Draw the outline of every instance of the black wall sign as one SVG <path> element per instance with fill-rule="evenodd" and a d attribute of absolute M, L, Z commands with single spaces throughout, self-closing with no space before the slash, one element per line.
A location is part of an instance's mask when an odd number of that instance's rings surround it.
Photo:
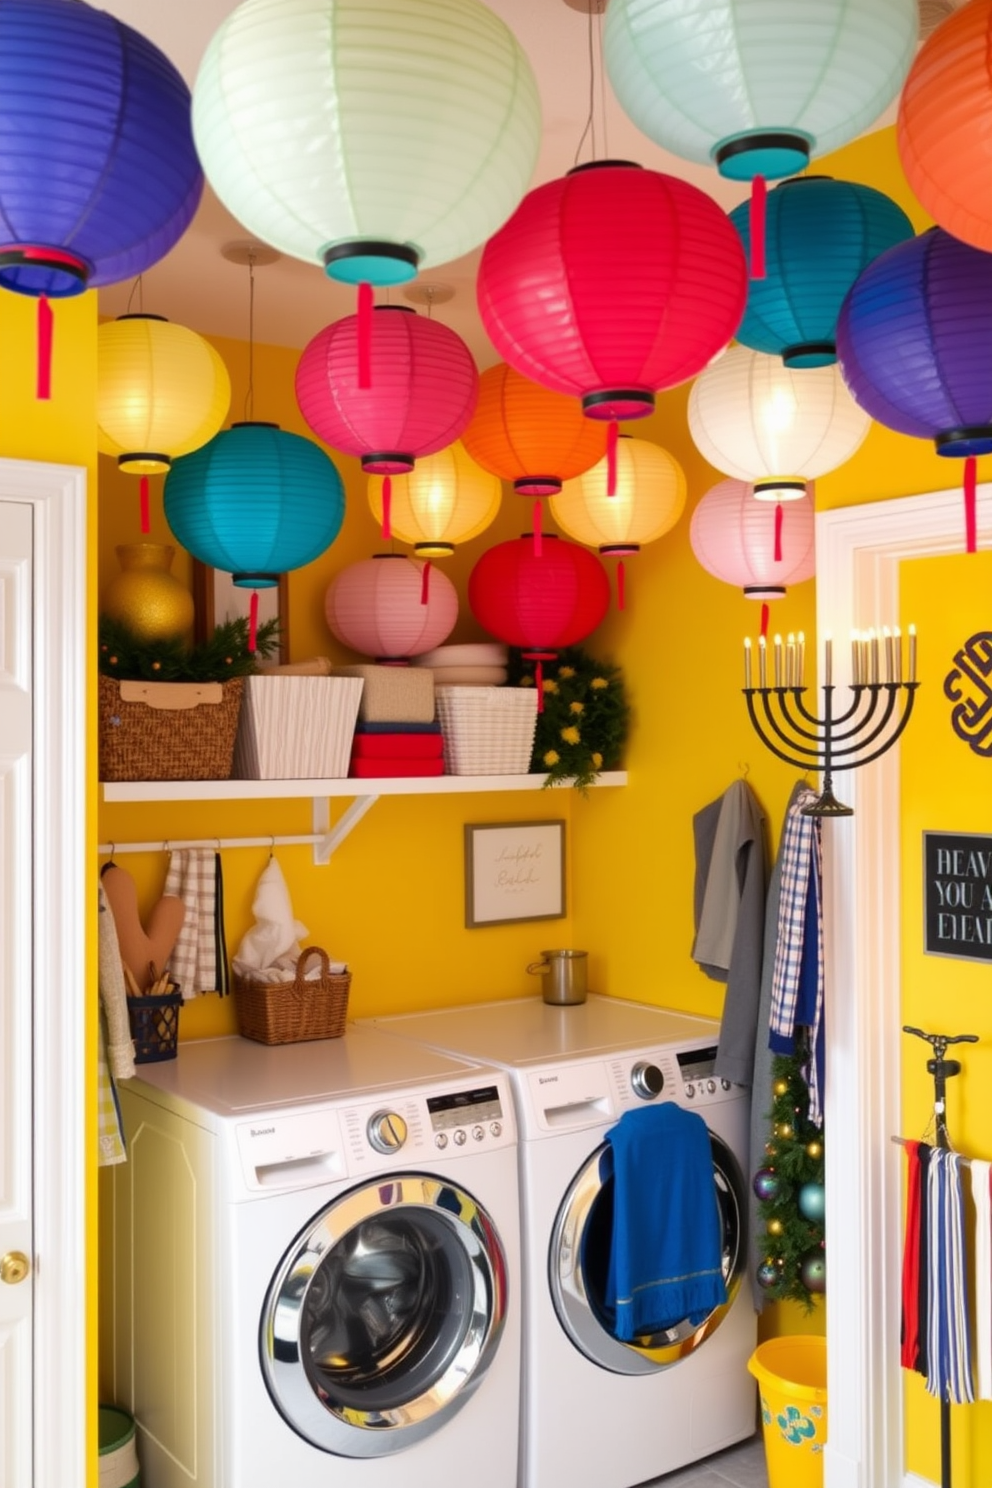
<path fill-rule="evenodd" d="M 992 835 L 924 832 L 925 953 L 956 958 L 992 962 Z"/>

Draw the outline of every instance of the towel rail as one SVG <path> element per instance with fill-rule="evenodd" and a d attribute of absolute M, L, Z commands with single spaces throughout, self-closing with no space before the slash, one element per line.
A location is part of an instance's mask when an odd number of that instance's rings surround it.
<path fill-rule="evenodd" d="M 925 1139 L 921 1138 L 909 1139 L 898 1136 L 891 1136 L 890 1141 L 894 1144 L 907 1147 Z M 964 1165 L 970 1166 L 972 1161 L 970 1157 L 964 1155 L 956 1152 L 953 1148 L 948 1148 L 959 1160 Z M 930 1142 L 925 1144 L 929 1146 L 934 1146 L 934 1143 Z"/>
<path fill-rule="evenodd" d="M 130 853 L 143 853 L 189 849 L 208 849 L 223 850 L 236 848 L 296 846 L 315 846 L 323 842 L 325 833 L 311 833 L 291 836 L 266 835 L 252 837 L 195 839 L 162 839 L 144 842 L 115 842 L 98 844 L 98 853 L 103 856 Z"/>

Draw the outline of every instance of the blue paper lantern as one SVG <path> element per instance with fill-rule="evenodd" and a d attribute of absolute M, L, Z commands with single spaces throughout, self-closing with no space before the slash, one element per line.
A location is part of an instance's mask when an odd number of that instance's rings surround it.
<path fill-rule="evenodd" d="M 836 362 L 836 321 L 845 296 L 864 269 L 883 252 L 913 236 L 913 224 L 899 206 L 880 191 L 855 183 L 814 176 L 785 181 L 770 192 L 766 200 L 765 239 L 765 278 L 749 280 L 747 306 L 736 339 L 752 349 L 781 356 L 786 366 L 806 369 Z M 746 202 L 729 213 L 750 261 L 751 252 L 751 210 Z"/>
<path fill-rule="evenodd" d="M 29 296 L 64 297 L 142 273 L 171 249 L 191 221 L 202 193 L 203 178 L 192 140 L 190 92 L 181 76 L 164 54 L 130 26 L 78 0 L 0 0 L 0 286 Z"/>
<path fill-rule="evenodd" d="M 244 422 L 222 431 L 198 450 L 175 460 L 164 484 L 164 509 L 167 522 L 178 542 L 203 563 L 231 574 L 236 587 L 258 589 L 275 587 L 279 575 L 309 563 L 327 549 L 340 532 L 344 514 L 343 482 L 332 461 L 317 444 L 268 422 Z"/>

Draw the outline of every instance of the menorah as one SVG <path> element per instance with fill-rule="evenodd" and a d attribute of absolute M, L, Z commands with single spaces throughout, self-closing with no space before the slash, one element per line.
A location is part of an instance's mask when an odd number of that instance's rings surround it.
<path fill-rule="evenodd" d="M 853 815 L 852 808 L 837 800 L 833 792 L 833 773 L 863 766 L 881 757 L 899 738 L 911 717 L 916 689 L 916 627 L 908 626 L 907 678 L 903 682 L 903 640 L 899 628 L 851 635 L 852 700 L 844 713 L 835 713 L 831 638 L 825 640 L 822 718 L 805 708 L 805 638 L 789 634 L 784 648 L 780 634 L 773 637 L 772 684 L 768 683 L 768 648 L 764 635 L 758 640 L 758 687 L 752 686 L 752 650 L 750 637 L 745 639 L 745 696 L 752 724 L 765 746 L 782 760 L 801 769 L 821 768 L 824 783 L 820 797 L 802 810 L 805 815 L 825 817 Z"/>

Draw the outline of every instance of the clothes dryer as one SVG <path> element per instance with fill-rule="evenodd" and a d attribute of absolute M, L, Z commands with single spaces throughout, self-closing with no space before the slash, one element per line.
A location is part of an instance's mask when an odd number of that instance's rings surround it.
<path fill-rule="evenodd" d="M 143 1488 L 395 1488 L 431 1488 L 453 1461 L 484 1488 L 516 1488 L 520 1357 L 519 1213 L 514 1108 L 506 1074 L 351 1025 L 342 1038 L 270 1048 L 238 1037 L 183 1043 L 175 1061 L 146 1066 L 120 1092 L 130 1160 L 113 1171 L 113 1394 L 137 1420 Z"/>
<path fill-rule="evenodd" d="M 521 1444 L 521 1488 L 628 1488 L 693 1462 L 754 1433 L 756 1423 L 754 1385 L 745 1366 L 755 1344 L 756 1323 L 748 1288 L 741 1286 L 747 1256 L 746 1179 L 750 1093 L 713 1075 L 719 1025 L 709 1020 L 616 999 L 590 996 L 584 1004 L 555 1007 L 531 998 L 373 1020 L 379 1029 L 504 1068 L 512 1078 L 518 1114 L 524 1271 L 523 1380 Z M 603 1163 L 606 1133 L 625 1112 L 662 1099 L 699 1112 L 708 1125 L 722 1234 L 722 1263 L 729 1299 L 695 1327 L 688 1322 L 626 1344 L 612 1334 L 604 1302 L 612 1213 L 612 1182 Z"/>

